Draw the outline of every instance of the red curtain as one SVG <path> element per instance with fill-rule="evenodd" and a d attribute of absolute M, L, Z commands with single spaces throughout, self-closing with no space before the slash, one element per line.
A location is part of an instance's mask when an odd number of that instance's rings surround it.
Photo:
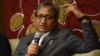
<path fill-rule="evenodd" d="M 22 1 L 22 8 L 24 15 L 24 26 L 25 26 L 23 30 L 21 32 L 19 36 L 19 38 L 23 36 L 24 35 L 25 35 L 27 27 L 28 27 L 28 25 L 32 23 L 31 20 L 31 15 L 33 12 L 33 11 L 38 4 L 38 0 L 4 0 L 4 4 L 5 14 L 6 28 L 6 33 L 9 38 L 16 38 L 16 37 L 18 34 L 19 30 L 15 31 L 12 31 L 10 28 L 10 22 L 12 15 L 14 15 L 16 13 L 21 12 L 19 4 L 20 4 L 20 1 Z M 100 6 L 99 8 L 100 4 L 100 0 L 74 0 L 76 1 L 79 8 L 86 14 L 90 15 L 94 15 L 100 12 Z M 66 19 L 66 22 L 65 23 L 67 24 L 63 25 L 59 24 L 59 26 L 57 27 L 62 28 L 69 28 L 73 29 L 76 28 L 81 29 L 80 25 L 76 19 L 76 17 L 71 13 L 70 12 Z M 93 16 L 89 16 L 92 20 L 96 20 L 100 21 L 100 13 L 99 15 Z M 45 0 L 40 0 L 40 2 L 43 2 Z M 51 1 L 53 0 L 48 0 Z"/>

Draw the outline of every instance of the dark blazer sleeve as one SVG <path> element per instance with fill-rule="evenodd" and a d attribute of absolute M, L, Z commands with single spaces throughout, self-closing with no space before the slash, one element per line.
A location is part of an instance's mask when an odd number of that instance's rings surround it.
<path fill-rule="evenodd" d="M 7 38 L 4 34 L 0 33 L 0 56 L 11 56 L 11 49 L 10 44 Z"/>
<path fill-rule="evenodd" d="M 16 49 L 14 54 L 12 55 L 15 56 L 25 56 L 25 55 L 27 51 L 28 46 L 31 42 L 33 38 L 34 34 L 32 34 L 30 35 L 24 36 L 21 38 L 19 43 Z"/>
<path fill-rule="evenodd" d="M 66 40 L 67 45 L 66 45 L 68 49 L 72 51 L 73 52 L 81 52 L 79 53 L 84 52 L 88 52 L 95 49 L 100 49 L 100 43 L 98 39 L 98 37 L 94 28 L 93 27 L 92 23 L 90 22 L 86 23 L 81 23 L 84 34 L 83 32 L 84 36 L 84 38 L 82 39 L 79 38 L 73 34 L 70 34 Z"/>

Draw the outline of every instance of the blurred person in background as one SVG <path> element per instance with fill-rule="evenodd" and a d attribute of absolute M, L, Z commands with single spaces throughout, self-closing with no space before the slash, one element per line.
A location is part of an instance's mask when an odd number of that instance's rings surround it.
<path fill-rule="evenodd" d="M 6 35 L 0 32 L 0 56 L 11 56 L 11 47 L 8 39 Z"/>

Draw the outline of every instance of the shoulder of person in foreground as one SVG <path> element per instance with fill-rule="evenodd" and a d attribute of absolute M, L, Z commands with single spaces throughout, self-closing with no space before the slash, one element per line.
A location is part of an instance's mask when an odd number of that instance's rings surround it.
<path fill-rule="evenodd" d="M 11 56 L 11 47 L 8 39 L 6 35 L 0 32 L 0 56 Z"/>

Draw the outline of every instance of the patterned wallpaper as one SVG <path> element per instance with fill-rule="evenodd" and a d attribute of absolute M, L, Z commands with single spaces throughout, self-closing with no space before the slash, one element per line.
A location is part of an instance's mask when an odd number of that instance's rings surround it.
<path fill-rule="evenodd" d="M 30 34 L 31 33 L 35 31 L 34 24 L 33 25 L 34 17 L 34 10 L 38 4 L 46 0 L 13 0 L 7 1 L 9 0 L 4 0 L 5 17 L 6 21 L 5 19 L 6 23 L 6 33 L 9 38 L 20 38 L 24 35 Z M 58 5 L 58 6 L 62 5 L 66 3 L 75 3 L 84 13 L 90 17 L 95 28 L 99 37 L 100 37 L 100 29 L 99 31 L 100 27 L 100 9 L 99 4 L 100 6 L 100 0 L 90 0 L 92 1 L 88 0 L 47 0 L 54 3 Z M 65 10 L 66 9 L 60 8 L 59 20 L 59 24 L 58 27 L 61 28 L 69 28 L 77 31 L 82 32 L 81 27 L 78 21 L 77 21 L 75 16 L 71 13 L 70 12 L 67 16 L 66 14 L 65 12 L 64 14 Z M 79 32 L 78 35 L 81 35 Z"/>

